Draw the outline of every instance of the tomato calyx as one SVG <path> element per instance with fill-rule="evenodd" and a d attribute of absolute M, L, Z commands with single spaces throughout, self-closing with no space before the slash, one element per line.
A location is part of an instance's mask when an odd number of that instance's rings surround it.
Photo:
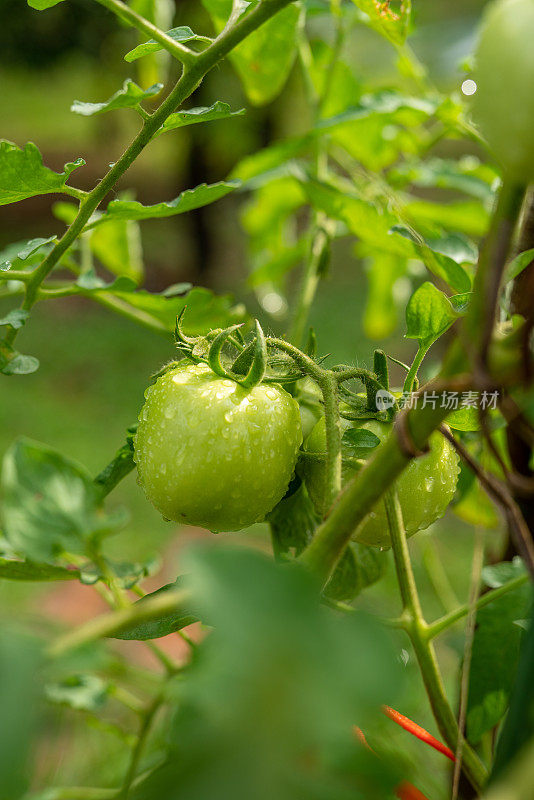
<path fill-rule="evenodd" d="M 175 342 L 180 353 L 195 363 L 206 363 L 217 376 L 227 379 L 231 379 L 245 388 L 251 388 L 262 383 L 292 383 L 302 377 L 303 373 L 289 355 L 273 352 L 258 320 L 254 320 L 254 329 L 250 337 L 245 338 L 242 332 L 242 325 L 233 325 L 224 329 L 215 329 L 203 336 L 191 337 L 186 335 L 183 330 L 183 320 L 186 309 L 186 306 L 176 320 L 174 335 Z"/>

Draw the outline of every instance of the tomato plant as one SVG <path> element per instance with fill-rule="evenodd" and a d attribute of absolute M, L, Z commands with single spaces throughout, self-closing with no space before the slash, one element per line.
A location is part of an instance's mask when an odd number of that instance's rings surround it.
<path fill-rule="evenodd" d="M 10 44 L 0 51 L 7 136 L 0 141 L 0 203 L 8 212 L 0 223 L 0 443 L 5 450 L 0 471 L 0 800 L 350 800 L 527 798 L 534 795 L 534 630 L 531 619 L 534 566 L 534 267 L 533 0 L 493 0 L 476 20 L 475 5 L 371 0 L 220 0 L 175 4 L 167 0 L 93 0 L 80 9 L 70 0 L 29 0 L 2 8 Z M 467 74 L 459 80 L 459 55 Z"/>

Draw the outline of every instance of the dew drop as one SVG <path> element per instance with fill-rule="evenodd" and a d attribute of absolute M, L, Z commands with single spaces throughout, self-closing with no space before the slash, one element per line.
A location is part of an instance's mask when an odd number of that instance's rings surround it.
<path fill-rule="evenodd" d="M 170 406 L 167 406 L 164 411 L 164 415 L 166 419 L 170 419 L 174 418 L 176 412 L 174 408 Z"/>
<path fill-rule="evenodd" d="M 424 482 L 426 491 L 431 492 L 434 484 L 434 479 L 431 477 L 427 477 Z"/>
<path fill-rule="evenodd" d="M 231 423 L 233 420 L 233 414 L 230 412 L 226 412 L 224 415 L 224 419 L 229 423 Z"/>

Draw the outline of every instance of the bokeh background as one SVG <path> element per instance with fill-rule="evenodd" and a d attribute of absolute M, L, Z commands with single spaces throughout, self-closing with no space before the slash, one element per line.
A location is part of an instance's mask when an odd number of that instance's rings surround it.
<path fill-rule="evenodd" d="M 177 67 L 164 56 L 127 65 L 122 55 L 138 43 L 137 34 L 91 0 L 71 0 L 39 14 L 19 0 L 2 0 L 0 11 L 1 136 L 22 146 L 27 140 L 37 143 L 45 164 L 60 172 L 64 163 L 83 156 L 88 165 L 76 172 L 77 186 L 90 190 L 135 134 L 137 115 L 127 110 L 90 118 L 70 113 L 72 100 L 101 101 L 110 96 L 129 76 L 145 87 L 160 79 L 172 80 Z M 125 428 L 136 419 L 149 376 L 174 355 L 171 342 L 80 297 L 39 304 L 20 336 L 21 349 L 40 358 L 41 368 L 33 375 L 0 379 L 0 451 L 4 451 L 18 435 L 24 435 L 48 444 L 97 473 L 123 441 Z M 219 98 L 235 108 L 248 107 L 244 116 L 172 132 L 146 149 L 117 189 L 132 189 L 143 204 L 174 198 L 183 189 L 224 179 L 241 158 L 278 139 L 307 130 L 308 119 L 299 67 L 295 67 L 280 98 L 265 108 L 251 108 L 231 67 L 226 63 L 211 72 L 193 98 L 192 105 L 209 105 Z M 214 204 L 187 214 L 141 224 L 147 288 L 158 292 L 173 283 L 186 281 L 231 294 L 274 331 L 283 331 L 288 317 L 270 318 L 249 287 L 246 238 L 240 221 L 247 194 L 237 192 Z M 370 365 L 376 344 L 407 361 L 415 350 L 412 342 L 403 339 L 404 323 L 401 313 L 397 331 L 385 341 L 373 342 L 365 338 L 362 321 L 367 289 L 365 273 L 349 246 L 341 242 L 334 249 L 329 277 L 321 285 L 312 315 L 321 353 L 332 353 L 335 361 Z M 472 48 L 474 27 L 485 3 L 480 0 L 414 0 L 416 31 L 411 44 L 439 87 L 448 90 L 459 87 L 465 76 L 465 60 Z M 163 571 L 154 579 L 154 588 L 178 573 L 180 548 L 186 536 L 161 518 L 146 501 L 132 474 L 114 491 L 109 503 L 130 509 L 131 523 L 110 542 L 110 553 L 134 560 L 157 554 L 164 559 Z M 54 724 L 40 754 L 42 781 L 69 783 L 90 775 L 104 736 L 116 763 L 125 755 L 116 735 L 66 711 L 63 721 Z M 453 588 L 464 599 L 468 591 L 472 529 L 450 516 L 436 526 L 431 553 L 428 535 L 421 533 L 414 546 L 418 576 L 430 619 L 442 611 L 431 591 L 425 559 L 437 570 L 447 563 Z M 9 613 L 31 617 L 39 610 L 70 624 L 93 615 L 99 608 L 89 587 L 37 588 L 4 582 L 0 586 L 0 602 Z M 0 250 L 15 241 L 61 233 L 65 226 L 51 213 L 56 197 L 49 195 L 2 207 L 0 218 Z M 355 77 L 387 88 L 396 80 L 393 50 L 374 33 L 359 25 L 346 42 L 343 55 Z M 425 779 L 419 785 L 433 797 L 443 797 L 443 760 L 385 721 L 385 734 L 424 766 Z M 199 2 L 169 0 L 169 27 L 186 24 L 201 33 L 212 34 L 209 18 Z M 413 673 L 404 710 L 435 732 L 414 663 L 406 651 L 407 669 Z M 367 593 L 365 604 L 390 614 L 397 610 L 392 568 L 384 582 Z M 440 653 L 446 672 L 454 678 L 460 659 L 462 639 L 451 635 Z M 266 539 L 263 525 L 245 535 L 261 543 Z"/>

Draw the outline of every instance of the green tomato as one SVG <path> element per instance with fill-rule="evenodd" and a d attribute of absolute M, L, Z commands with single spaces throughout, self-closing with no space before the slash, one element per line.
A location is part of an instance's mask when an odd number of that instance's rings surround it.
<path fill-rule="evenodd" d="M 217 531 L 239 530 L 261 520 L 283 497 L 293 473 L 302 438 L 298 404 L 286 391 L 277 385 L 260 384 L 251 389 L 245 389 L 232 380 L 220 378 L 205 364 L 195 364 L 185 361 L 161 376 L 145 393 L 146 401 L 141 411 L 135 441 L 135 457 L 139 480 L 149 500 L 168 519 Z"/>
<path fill-rule="evenodd" d="M 427 527 L 443 515 L 455 492 L 459 469 L 459 462 L 455 450 L 441 434 L 435 432 L 430 438 L 430 451 L 422 457 L 412 460 L 395 483 L 401 505 L 406 532 L 409 536 Z M 367 517 L 354 531 L 352 539 L 366 545 L 384 547 L 390 546 L 390 537 L 384 501 L 380 500 Z M 324 513 L 323 502 L 326 474 L 324 460 L 304 458 L 301 473 L 312 501 L 319 513 Z M 324 454 L 327 447 L 324 416 L 317 424 L 306 441 L 304 450 L 311 453 Z M 370 420 L 351 422 L 341 419 L 343 431 L 353 427 L 367 429 L 373 433 L 381 440 L 389 436 L 393 424 Z M 360 468 L 352 459 L 349 463 L 350 449 L 343 447 L 342 484 L 347 483 Z"/>
<path fill-rule="evenodd" d="M 484 16 L 478 44 L 475 54 L 475 68 L 474 79 L 477 85 L 472 107 L 473 117 L 506 172 L 519 181 L 526 184 L 534 179 L 534 49 L 532 45 L 534 34 L 534 0 L 499 0 L 488 6 Z"/>

